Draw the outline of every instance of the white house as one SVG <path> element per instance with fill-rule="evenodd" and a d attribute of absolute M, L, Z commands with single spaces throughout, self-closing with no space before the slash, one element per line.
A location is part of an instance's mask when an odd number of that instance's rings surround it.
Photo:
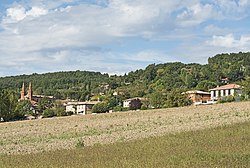
<path fill-rule="evenodd" d="M 72 112 L 76 114 L 83 114 L 81 115 L 90 114 L 91 112 L 91 110 L 94 105 L 98 103 L 98 101 L 81 102 L 79 102 L 75 101 L 77 102 L 72 101 L 74 102 L 68 102 L 63 105 L 66 107 L 66 112 Z"/>
<path fill-rule="evenodd" d="M 211 100 L 217 100 L 221 97 L 229 96 L 230 95 L 234 96 L 236 95 L 240 95 L 242 94 L 242 90 L 240 85 L 234 84 L 227 84 L 229 85 L 225 85 L 211 89 L 209 90 L 211 94 Z"/>
<path fill-rule="evenodd" d="M 139 103 L 141 103 L 142 98 L 131 98 L 129 99 L 123 100 L 123 106 L 124 108 L 128 108 L 131 107 L 131 102 L 133 101 Z"/>

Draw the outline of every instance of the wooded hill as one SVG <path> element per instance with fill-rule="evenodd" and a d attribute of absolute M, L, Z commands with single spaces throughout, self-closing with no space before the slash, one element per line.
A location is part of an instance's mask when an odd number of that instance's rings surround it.
<path fill-rule="evenodd" d="M 124 98 L 133 97 L 146 97 L 150 95 L 159 93 L 166 94 L 176 89 L 180 89 L 184 90 L 193 89 L 207 90 L 221 84 L 221 80 L 227 77 L 230 83 L 240 83 L 250 75 L 250 53 L 243 53 L 239 53 L 223 54 L 219 54 L 208 59 L 208 64 L 203 65 L 194 63 L 186 64 L 179 62 L 160 64 L 152 64 L 147 66 L 144 70 L 142 69 L 130 72 L 122 76 L 103 74 L 99 72 L 78 71 L 60 72 L 42 74 L 38 74 L 2 77 L 0 79 L 0 90 L 11 90 L 20 93 L 22 84 L 24 81 L 27 87 L 29 82 L 32 82 L 34 94 L 52 95 L 61 99 L 70 98 L 80 100 L 88 100 L 93 96 L 102 93 L 105 95 L 110 95 L 115 91 L 119 91 L 124 93 Z"/>

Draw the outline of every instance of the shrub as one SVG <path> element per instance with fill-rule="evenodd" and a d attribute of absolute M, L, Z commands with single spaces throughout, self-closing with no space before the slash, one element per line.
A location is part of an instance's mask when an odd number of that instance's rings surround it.
<path fill-rule="evenodd" d="M 42 116 L 43 114 L 43 117 L 47 118 L 55 116 L 55 114 L 54 110 L 49 108 L 49 109 L 44 110 Z"/>
<path fill-rule="evenodd" d="M 78 139 L 75 146 L 77 148 L 81 148 L 85 146 L 84 140 L 80 139 Z"/>
<path fill-rule="evenodd" d="M 223 97 L 221 97 L 218 101 L 218 103 L 222 103 L 231 102 L 235 101 L 235 97 L 231 95 Z"/>
<path fill-rule="evenodd" d="M 115 106 L 113 109 L 114 112 L 121 111 L 122 111 L 123 107 L 121 106 Z"/>
<path fill-rule="evenodd" d="M 142 105 L 141 108 L 141 110 L 146 110 L 147 108 L 147 106 L 146 105 Z"/>
<path fill-rule="evenodd" d="M 104 113 L 109 111 L 109 107 L 108 103 L 104 102 L 100 102 L 102 103 L 98 103 L 94 105 L 92 109 L 92 113 Z"/>

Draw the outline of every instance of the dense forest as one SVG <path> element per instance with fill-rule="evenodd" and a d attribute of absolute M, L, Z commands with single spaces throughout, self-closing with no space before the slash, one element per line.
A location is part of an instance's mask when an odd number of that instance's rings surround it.
<path fill-rule="evenodd" d="M 60 72 L 42 74 L 38 74 L 2 77 L 0 79 L 0 89 L 1 93 L 0 106 L 6 110 L 5 115 L 10 111 L 15 111 L 17 115 L 11 118 L 19 118 L 28 111 L 30 106 L 29 102 L 12 104 L 19 98 L 22 84 L 24 82 L 27 88 L 29 82 L 32 82 L 33 93 L 40 95 L 51 95 L 58 99 L 72 99 L 81 101 L 94 100 L 100 100 L 103 102 L 93 109 L 104 112 L 109 110 L 120 111 L 122 110 L 121 104 L 124 99 L 135 97 L 144 97 L 148 101 L 144 101 L 141 108 L 147 109 L 150 106 L 155 108 L 184 106 L 190 104 L 190 100 L 181 93 L 187 90 L 197 89 L 207 91 L 211 88 L 224 84 L 222 79 L 227 79 L 227 83 L 236 83 L 242 85 L 244 89 L 244 99 L 248 99 L 250 95 L 250 53 L 241 53 L 219 54 L 208 59 L 208 64 L 203 65 L 195 63 L 187 64 L 178 62 L 159 64 L 152 64 L 143 69 L 136 70 L 120 76 L 116 75 L 103 74 L 99 72 L 78 71 Z M 42 113 L 49 107 L 58 107 L 53 113 L 57 115 L 64 115 L 63 108 L 60 104 L 51 104 L 45 101 L 39 103 L 39 111 Z M 4 108 L 6 104 L 13 110 Z M 19 105 L 21 107 L 26 110 L 20 111 Z M 113 95 L 114 91 L 118 93 L 116 96 Z M 45 111 L 48 115 L 52 111 Z M 0 112 L 5 111 L 0 109 Z"/>

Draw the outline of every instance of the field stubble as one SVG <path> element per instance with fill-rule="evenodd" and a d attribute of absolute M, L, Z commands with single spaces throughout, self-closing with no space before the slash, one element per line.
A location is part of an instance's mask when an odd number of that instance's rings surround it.
<path fill-rule="evenodd" d="M 104 144 L 146 138 L 152 136 L 160 136 L 169 133 L 176 133 L 185 131 L 189 131 L 215 127 L 248 121 L 250 121 L 250 102 L 242 102 L 238 103 L 233 103 L 210 105 L 204 106 L 162 109 L 139 111 L 124 112 L 118 113 L 80 116 L 62 117 L 29 121 L 23 121 L 4 123 L 0 123 L 0 154 L 21 154 L 36 153 L 46 151 L 76 148 L 78 142 L 81 141 L 83 146 L 91 146 L 99 144 Z"/>

